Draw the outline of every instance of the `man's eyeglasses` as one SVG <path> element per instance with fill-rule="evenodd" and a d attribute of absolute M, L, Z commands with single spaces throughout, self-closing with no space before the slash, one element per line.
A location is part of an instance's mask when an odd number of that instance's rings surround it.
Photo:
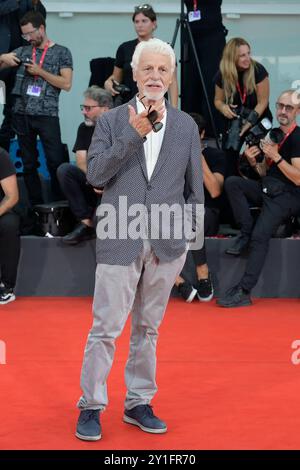
<path fill-rule="evenodd" d="M 154 132 L 156 133 L 163 128 L 163 123 L 161 122 L 155 122 L 158 116 L 158 115 L 156 110 L 151 111 L 152 105 L 150 105 L 148 109 L 147 119 L 149 120 L 152 126 L 153 133 Z M 139 98 L 140 103 L 141 102 L 145 109 L 147 109 L 142 100 L 146 97 L 144 96 L 145 97 Z"/>
<path fill-rule="evenodd" d="M 32 36 L 32 34 L 36 32 L 39 28 L 35 28 L 35 29 L 25 34 L 22 34 L 21 37 L 26 40 Z"/>
<path fill-rule="evenodd" d="M 294 106 L 290 105 L 286 105 L 282 103 L 278 102 L 276 102 L 276 109 L 281 111 L 285 109 L 288 112 L 292 112 L 295 108 Z"/>
<path fill-rule="evenodd" d="M 134 8 L 135 12 L 144 11 L 151 10 L 153 9 L 151 5 L 147 4 L 141 4 L 143 5 L 135 6 Z"/>
<path fill-rule="evenodd" d="M 91 106 L 85 105 L 80 105 L 80 107 L 81 111 L 86 110 L 84 111 L 90 112 L 92 108 L 101 107 L 100 105 L 95 105 Z"/>

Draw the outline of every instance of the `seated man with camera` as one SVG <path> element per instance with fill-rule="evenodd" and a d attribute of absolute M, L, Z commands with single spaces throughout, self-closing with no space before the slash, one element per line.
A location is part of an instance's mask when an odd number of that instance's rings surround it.
<path fill-rule="evenodd" d="M 74 245 L 88 239 L 95 238 L 96 233 L 93 224 L 93 215 L 98 202 L 98 195 L 102 193 L 102 190 L 93 188 L 86 180 L 87 166 L 87 155 L 94 131 L 95 125 L 98 118 L 105 112 L 113 107 L 113 100 L 111 94 L 107 91 L 97 86 L 90 86 L 84 93 L 84 103 L 80 106 L 85 120 L 79 126 L 76 139 L 73 150 L 76 156 L 76 165 L 69 163 L 64 163 L 60 165 L 57 171 L 57 176 L 63 192 L 69 203 L 70 208 L 74 216 L 79 222 L 73 231 L 63 237 L 62 240 L 65 244 Z"/>
<path fill-rule="evenodd" d="M 264 160 L 258 166 L 257 157 L 261 155 L 261 151 L 258 145 L 249 146 L 245 151 L 245 155 L 253 169 L 263 177 L 258 180 L 246 179 L 239 177 L 230 177 L 225 182 L 225 186 L 236 220 L 241 227 L 241 234 L 236 240 L 235 245 L 226 253 L 238 255 L 249 244 L 250 249 L 245 272 L 238 285 L 228 290 L 225 295 L 218 300 L 218 304 L 224 307 L 235 307 L 251 305 L 250 292 L 257 282 L 263 267 L 267 252 L 270 238 L 279 225 L 289 217 L 300 213 L 300 129 L 297 125 L 296 118 L 300 111 L 298 93 L 294 90 L 287 90 L 280 95 L 276 104 L 276 116 L 284 135 L 280 143 L 276 144 L 263 140 L 260 145 L 264 155 Z M 253 229 L 253 221 L 250 213 L 249 202 L 262 207 L 260 214 Z"/>

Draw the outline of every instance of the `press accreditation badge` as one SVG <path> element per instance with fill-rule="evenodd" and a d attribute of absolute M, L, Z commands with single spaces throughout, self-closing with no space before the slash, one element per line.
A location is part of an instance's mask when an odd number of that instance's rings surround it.
<path fill-rule="evenodd" d="M 188 21 L 191 22 L 197 21 L 201 19 L 201 14 L 200 10 L 193 10 L 188 13 Z"/>
<path fill-rule="evenodd" d="M 41 94 L 41 90 L 42 90 L 40 86 L 33 85 L 29 85 L 27 89 L 27 93 L 26 94 L 30 96 L 34 96 L 39 97 Z"/>

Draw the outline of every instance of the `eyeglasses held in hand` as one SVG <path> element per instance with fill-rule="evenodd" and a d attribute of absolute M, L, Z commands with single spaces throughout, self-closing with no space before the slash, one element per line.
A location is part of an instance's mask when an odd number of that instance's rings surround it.
<path fill-rule="evenodd" d="M 91 106 L 85 105 L 80 105 L 80 107 L 81 111 L 86 110 L 84 111 L 90 112 L 92 108 L 100 107 L 100 105 L 95 105 Z"/>
<path fill-rule="evenodd" d="M 158 116 L 158 114 L 156 110 L 152 110 L 151 112 L 152 105 L 150 105 L 148 109 L 147 119 L 148 119 L 151 124 L 153 132 L 157 133 L 158 131 L 162 129 L 163 125 L 163 123 L 161 122 L 155 122 Z M 140 103 L 141 102 L 145 109 L 147 109 L 142 100 L 146 97 L 141 97 L 143 98 L 139 98 Z"/>
<path fill-rule="evenodd" d="M 135 12 L 144 11 L 151 10 L 153 9 L 151 5 L 147 4 L 141 4 L 143 5 L 135 6 L 134 8 Z"/>

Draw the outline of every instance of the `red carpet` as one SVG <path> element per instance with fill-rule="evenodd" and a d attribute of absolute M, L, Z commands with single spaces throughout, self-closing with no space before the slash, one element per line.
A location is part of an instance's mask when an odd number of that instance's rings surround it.
<path fill-rule="evenodd" d="M 0 364 L 0 411 L 1 415 L 0 438 L 0 449 L 224 449 L 300 449 L 300 399 L 300 365 L 292 365 L 292 342 L 300 338 L 300 300 L 273 299 L 257 299 L 254 306 L 229 310 L 216 307 L 214 303 L 188 305 L 180 300 L 171 300 L 161 332 L 159 343 L 158 383 L 159 391 L 154 402 L 156 413 L 168 422 L 169 432 L 164 435 L 150 435 L 122 422 L 123 401 L 125 393 L 123 373 L 128 347 L 128 325 L 118 343 L 116 358 L 109 380 L 110 405 L 102 417 L 104 439 L 95 443 L 84 443 L 75 438 L 74 433 L 78 412 L 75 405 L 80 394 L 79 379 L 83 351 L 91 319 L 91 298 L 19 298 L 16 302 L 0 307 L 1 322 L 0 339 L 6 343 L 6 364 Z"/>

